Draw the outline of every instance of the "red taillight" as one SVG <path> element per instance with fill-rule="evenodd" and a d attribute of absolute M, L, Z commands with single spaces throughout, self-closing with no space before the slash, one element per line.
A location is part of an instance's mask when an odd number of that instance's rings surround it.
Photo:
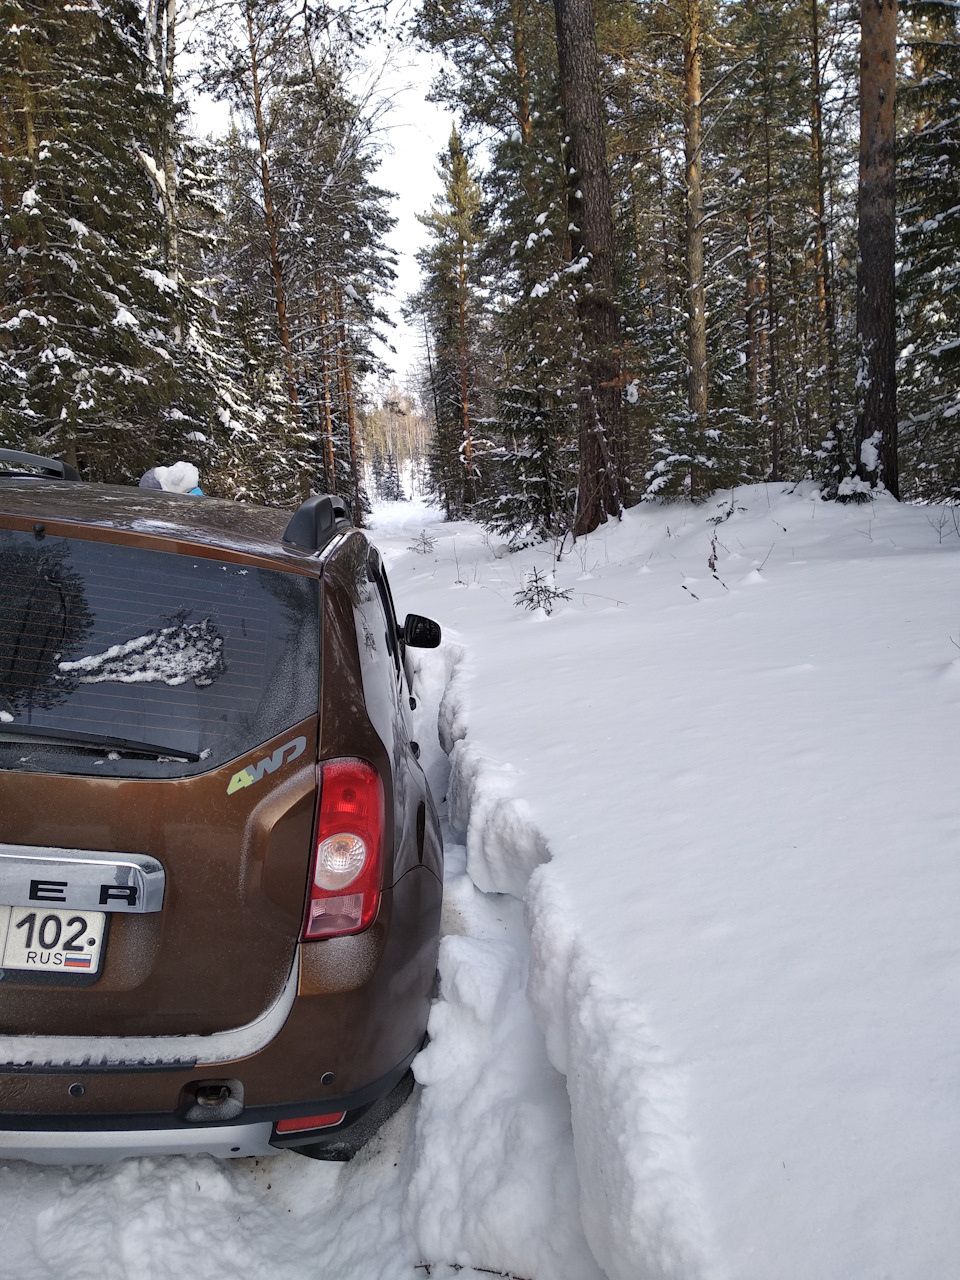
<path fill-rule="evenodd" d="M 276 1132 L 280 1134 L 335 1126 L 341 1123 L 346 1113 L 341 1112 L 328 1114 L 277 1121 Z"/>
<path fill-rule="evenodd" d="M 320 799 L 311 885 L 303 934 L 305 940 L 359 932 L 368 927 L 376 917 L 381 889 L 384 816 L 384 793 L 379 774 L 371 765 L 359 760 L 346 759 L 323 763 L 319 769 Z"/>

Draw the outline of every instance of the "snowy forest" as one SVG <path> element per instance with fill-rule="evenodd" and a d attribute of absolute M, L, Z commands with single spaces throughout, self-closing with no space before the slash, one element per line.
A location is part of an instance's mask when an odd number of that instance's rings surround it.
<path fill-rule="evenodd" d="M 743 481 L 816 479 L 827 496 L 860 500 L 878 485 L 907 500 L 954 501 L 960 494 L 960 165 L 960 40 L 956 3 L 932 2 L 790 0 L 423 0 L 398 6 L 335 0 L 2 0 L 0 194 L 0 444 L 63 457 L 89 479 L 129 484 L 156 461 L 181 457 L 199 464 L 207 493 L 289 506 L 316 489 L 343 494 L 360 521 L 372 497 L 402 497 L 404 474 L 453 518 L 469 516 L 511 539 L 580 534 L 644 499 L 702 495 Z M 377 183 L 389 99 L 359 88 L 357 72 L 393 45 L 430 52 L 441 69 L 428 93 L 457 120 L 439 164 L 443 193 L 421 213 L 420 288 L 402 304 L 423 335 L 423 359 L 398 393 L 376 344 L 390 333 L 392 195 Z M 194 137 L 187 106 L 198 93 L 228 105 L 230 127 L 221 137 Z"/>

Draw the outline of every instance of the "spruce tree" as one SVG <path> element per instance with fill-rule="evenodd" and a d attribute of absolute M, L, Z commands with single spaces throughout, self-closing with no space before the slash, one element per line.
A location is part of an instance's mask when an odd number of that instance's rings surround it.
<path fill-rule="evenodd" d="M 60 454 L 92 479 L 132 479 L 159 459 L 175 454 L 190 430 L 204 425 L 208 409 L 202 385 L 186 389 L 175 342 L 177 284 L 165 271 L 162 222 L 151 183 L 137 157 L 166 126 L 165 99 L 149 87 L 142 23 L 130 0 L 111 0 L 93 9 L 51 0 L 2 0 L 0 31 L 0 88 L 4 137 L 0 152 L 0 232 L 6 251 L 2 261 L 0 431 L 6 441 Z"/>
<path fill-rule="evenodd" d="M 431 336 L 431 398 L 437 417 L 430 465 L 434 488 L 449 518 L 459 518 L 471 511 L 478 494 L 478 463 L 475 424 L 478 350 L 483 321 L 478 292 L 481 190 L 473 176 L 459 136 L 455 127 L 441 161 L 443 192 L 430 212 L 419 217 L 431 240 L 416 257 L 424 272 L 422 289 L 408 306 L 426 319 Z"/>
<path fill-rule="evenodd" d="M 960 36 L 956 4 L 924 1 L 908 5 L 912 73 L 902 92 L 904 118 L 898 176 L 902 261 L 898 282 L 901 332 L 900 385 L 905 492 L 925 500 L 956 500 L 960 495 L 960 265 Z"/>
<path fill-rule="evenodd" d="M 483 137 L 489 162 L 481 178 L 484 196 L 483 290 L 487 299 L 483 418 L 483 486 L 475 512 L 485 523 L 512 536 L 564 532 L 572 527 L 578 482 L 578 382 L 575 367 L 578 344 L 576 265 L 571 260 L 565 144 L 559 97 L 553 0 L 487 0 L 482 5 L 424 0 L 417 28 L 423 41 L 446 55 L 456 74 L 439 77 L 432 92 L 455 108 L 470 139 Z"/>

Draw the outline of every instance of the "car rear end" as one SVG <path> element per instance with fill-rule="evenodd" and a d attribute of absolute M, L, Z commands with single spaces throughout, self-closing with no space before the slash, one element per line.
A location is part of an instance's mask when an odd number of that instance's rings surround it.
<path fill-rule="evenodd" d="M 0 1154 L 37 1160 L 108 1159 L 130 1154 L 201 1150 L 223 1155 L 259 1154 L 293 1143 L 344 1145 L 344 1133 L 399 1087 L 423 1035 L 435 946 L 438 876 L 397 874 L 397 846 L 406 838 L 388 749 L 366 716 L 356 639 L 328 555 L 300 555 L 281 546 L 282 517 L 250 510 L 247 530 L 235 504 L 202 503 L 82 485 L 75 500 L 50 501 L 64 486 L 3 483 L 0 492 Z"/>

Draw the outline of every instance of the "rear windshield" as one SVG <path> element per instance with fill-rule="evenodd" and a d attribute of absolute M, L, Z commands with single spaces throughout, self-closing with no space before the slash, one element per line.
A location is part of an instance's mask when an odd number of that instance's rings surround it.
<path fill-rule="evenodd" d="M 115 544 L 0 530 L 0 769 L 133 777 L 178 777 L 206 771 L 247 752 L 317 713 L 319 692 L 319 583 L 307 576 Z"/>

